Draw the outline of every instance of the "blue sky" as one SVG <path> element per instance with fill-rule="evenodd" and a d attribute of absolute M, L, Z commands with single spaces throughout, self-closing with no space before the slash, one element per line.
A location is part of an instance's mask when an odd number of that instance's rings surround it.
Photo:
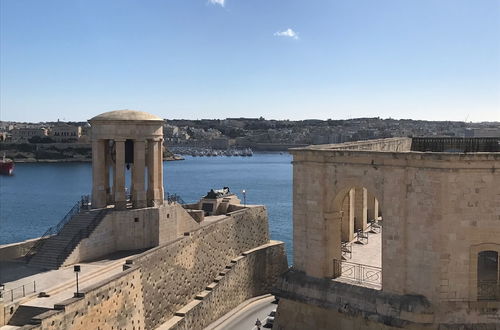
<path fill-rule="evenodd" d="M 84 120 L 103 112 L 118 109 L 134 109 L 150 112 L 166 118 L 193 118 L 260 117 L 279 119 L 382 117 L 440 120 L 500 121 L 500 0 L 293 0 L 289 1 L 267 0 L 110 0 L 104 1 L 82 0 L 0 0 L 0 119 L 17 121 Z"/>

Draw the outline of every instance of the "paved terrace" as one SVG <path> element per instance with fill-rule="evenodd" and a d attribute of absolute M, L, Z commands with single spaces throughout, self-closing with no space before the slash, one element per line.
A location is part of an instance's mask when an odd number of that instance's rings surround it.
<path fill-rule="evenodd" d="M 352 284 L 380 290 L 381 286 L 382 248 L 382 228 L 378 234 L 368 229 L 364 232 L 368 234 L 368 243 L 359 243 L 356 237 L 350 242 L 352 249 L 352 258 L 349 258 L 348 254 L 344 256 L 342 263 L 342 276 L 333 280 L 336 281 Z"/>
<path fill-rule="evenodd" d="M 76 291 L 76 278 L 72 265 L 55 270 L 45 271 L 42 269 L 26 265 L 24 262 L 0 262 L 0 281 L 4 281 L 5 286 L 4 295 L 4 300 L 7 304 L 13 301 L 19 302 L 24 306 L 40 307 L 45 308 L 52 309 L 54 305 L 72 297 Z M 81 265 L 81 271 L 79 275 L 79 286 L 80 290 L 84 289 L 121 272 L 125 261 L 132 256 L 144 252 L 144 250 L 137 251 L 123 251 L 112 254 L 95 261 L 78 263 Z M 14 326 L 5 326 L 0 328 L 3 330 L 19 328 Z M 40 292 L 46 292 L 49 297 L 37 297 Z M 33 292 L 33 283 L 36 283 L 36 292 Z M 23 284 L 25 287 L 25 296 L 23 296 Z"/>

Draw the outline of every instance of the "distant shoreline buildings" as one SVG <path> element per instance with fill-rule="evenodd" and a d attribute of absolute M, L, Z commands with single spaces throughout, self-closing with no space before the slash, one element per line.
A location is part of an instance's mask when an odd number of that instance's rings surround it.
<path fill-rule="evenodd" d="M 207 150 L 251 149 L 255 151 L 285 151 L 289 148 L 310 145 L 327 144 L 402 136 L 412 137 L 427 136 L 460 137 L 500 137 L 500 122 L 468 123 L 464 122 L 444 121 L 402 120 L 373 118 L 360 118 L 345 120 L 304 120 L 300 121 L 280 120 L 268 120 L 261 118 L 237 118 L 188 120 L 180 119 L 164 120 L 164 147 L 169 148 L 201 148 Z M 89 152 L 84 152 L 86 158 L 90 158 L 90 125 L 85 122 L 53 122 L 27 123 L 0 121 L 0 142 L 4 142 L 1 149 L 15 159 L 31 157 L 22 153 L 28 149 L 44 150 L 48 148 L 57 149 L 84 149 Z M 49 152 L 44 157 L 51 159 L 58 156 Z M 68 154 L 74 154 L 71 150 Z"/>

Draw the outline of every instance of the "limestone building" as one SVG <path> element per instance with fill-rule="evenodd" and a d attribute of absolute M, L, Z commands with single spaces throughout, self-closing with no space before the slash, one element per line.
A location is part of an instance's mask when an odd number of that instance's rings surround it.
<path fill-rule="evenodd" d="M 75 142 L 79 140 L 82 134 L 82 130 L 81 126 L 73 125 L 62 122 L 57 122 L 54 126 L 50 128 L 50 136 L 54 141 L 59 142 Z"/>
<path fill-rule="evenodd" d="M 281 297 L 274 329 L 473 329 L 498 329 L 500 322 L 500 147 L 498 138 L 395 138 L 329 145 L 323 145 L 292 149 L 293 161 L 293 197 L 294 255 L 293 266 L 284 276 L 275 293 Z"/>
<path fill-rule="evenodd" d="M 45 137 L 48 135 L 48 131 L 46 128 L 34 127 L 23 127 L 21 128 L 15 128 L 10 131 L 10 132 L 12 136 L 12 140 L 16 142 L 28 141 L 30 139 L 34 137 Z"/>

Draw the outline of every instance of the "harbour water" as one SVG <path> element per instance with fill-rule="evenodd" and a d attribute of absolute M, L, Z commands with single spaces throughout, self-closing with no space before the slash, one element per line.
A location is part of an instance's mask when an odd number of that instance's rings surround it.
<path fill-rule="evenodd" d="M 285 242 L 289 263 L 291 259 L 292 233 L 292 175 L 291 156 L 287 154 L 267 153 L 257 153 L 250 157 L 188 157 L 183 161 L 164 162 L 164 183 L 165 191 L 178 194 L 187 202 L 194 202 L 211 189 L 227 186 L 243 200 L 241 190 L 246 190 L 246 200 L 248 204 L 263 204 L 268 208 L 271 238 Z M 0 176 L 0 244 L 6 244 L 40 236 L 51 226 L 57 224 L 67 212 L 82 195 L 89 194 L 91 189 L 91 163 L 20 163 L 16 165 L 14 177 Z"/>

